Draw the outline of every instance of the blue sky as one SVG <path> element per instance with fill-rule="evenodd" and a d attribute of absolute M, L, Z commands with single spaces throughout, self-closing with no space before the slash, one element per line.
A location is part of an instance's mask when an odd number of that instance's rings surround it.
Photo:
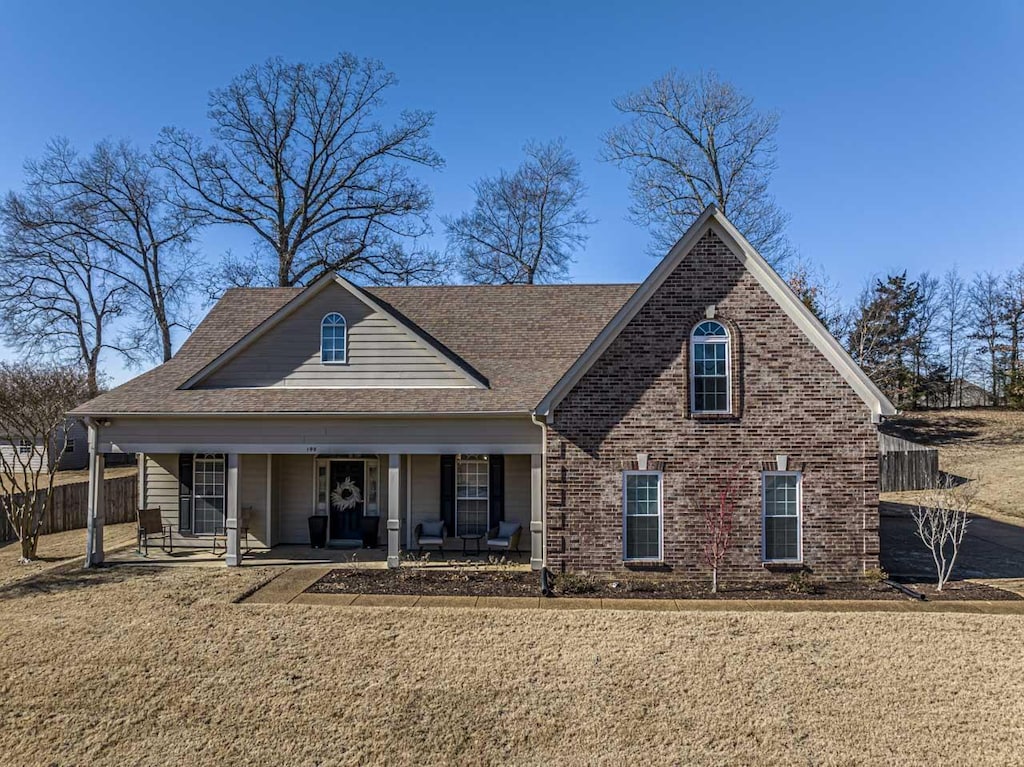
<path fill-rule="evenodd" d="M 144 4 L 95 0 L 89 3 L 0 3 L 0 191 L 19 186 L 23 159 L 38 154 L 49 136 L 64 135 L 83 148 L 106 136 L 125 136 L 147 146 L 165 124 L 206 132 L 206 92 L 272 54 L 303 61 L 320 61 L 343 51 L 379 58 L 400 77 L 392 104 L 436 111 L 435 146 L 448 162 L 443 170 L 424 177 L 435 193 L 435 214 L 455 213 L 471 205 L 473 180 L 517 163 L 524 140 L 563 137 L 579 157 L 590 192 L 586 205 L 598 222 L 571 273 L 574 281 L 640 281 L 653 266 L 645 232 L 625 220 L 629 199 L 625 173 L 597 160 L 600 135 L 618 119 L 610 100 L 649 82 L 672 67 L 689 72 L 713 68 L 754 98 L 758 106 L 782 113 L 774 193 L 791 218 L 789 233 L 800 254 L 822 265 L 850 299 L 870 275 L 888 270 L 1004 269 L 1024 263 L 1024 6 L 1013 2 L 767 3 L 763 2 L 569 3 L 320 3 L 280 2 Z M 244 230 L 210 231 L 203 248 L 212 258 L 228 247 L 244 252 L 252 240 Z M 111 359 L 115 381 L 125 376 Z"/>

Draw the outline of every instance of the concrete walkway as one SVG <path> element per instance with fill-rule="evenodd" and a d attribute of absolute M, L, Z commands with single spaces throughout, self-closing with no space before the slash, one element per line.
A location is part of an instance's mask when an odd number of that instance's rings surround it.
<path fill-rule="evenodd" d="M 325 594 L 304 592 L 332 569 L 305 566 L 287 569 L 241 601 L 247 604 L 292 604 L 337 607 L 443 607 L 576 610 L 631 610 L 669 612 L 708 611 L 719 612 L 913 612 L 919 613 L 940 612 L 1010 615 L 1024 615 L 1024 601 L 921 601 L 907 599 L 885 600 L 819 600 L 661 599 L 502 597 L 389 595 L 371 594 Z"/>

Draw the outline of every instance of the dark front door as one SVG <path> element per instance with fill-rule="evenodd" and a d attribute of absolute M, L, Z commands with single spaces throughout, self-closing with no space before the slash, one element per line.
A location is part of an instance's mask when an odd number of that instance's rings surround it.
<path fill-rule="evenodd" d="M 356 541 L 361 541 L 361 520 L 363 513 L 365 500 L 365 464 L 361 461 L 340 460 L 330 462 L 328 499 L 330 523 L 328 536 L 333 540 L 346 539 Z"/>

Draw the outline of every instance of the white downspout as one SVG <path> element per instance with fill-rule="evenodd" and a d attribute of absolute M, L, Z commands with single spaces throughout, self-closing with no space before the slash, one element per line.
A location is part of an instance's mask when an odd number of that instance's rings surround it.
<path fill-rule="evenodd" d="M 531 421 L 541 429 L 542 437 L 541 460 L 541 485 L 540 489 L 541 501 L 541 566 L 542 570 L 546 568 L 547 564 L 546 555 L 547 527 L 546 502 L 546 489 L 547 425 L 545 421 L 541 421 L 537 419 L 536 411 L 531 412 Z"/>

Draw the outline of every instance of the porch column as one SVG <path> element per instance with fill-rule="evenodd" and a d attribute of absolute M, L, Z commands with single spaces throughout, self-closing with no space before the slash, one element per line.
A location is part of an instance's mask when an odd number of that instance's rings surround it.
<path fill-rule="evenodd" d="M 99 426 L 91 422 L 88 426 L 89 465 L 89 478 L 87 502 L 87 537 L 86 568 L 104 563 L 104 546 L 103 533 L 105 512 L 104 501 L 104 455 L 99 449 Z"/>
<path fill-rule="evenodd" d="M 391 453 L 388 457 L 388 500 L 387 533 L 388 546 L 387 567 L 392 568 L 398 568 L 400 564 L 399 552 L 400 548 L 400 454 Z"/>
<path fill-rule="evenodd" d="M 531 454 L 531 520 L 530 524 L 531 540 L 531 569 L 540 570 L 544 564 L 543 546 L 544 542 L 544 495 L 543 482 L 544 460 L 543 454 Z"/>
<path fill-rule="evenodd" d="M 230 567 L 238 567 L 241 563 L 241 554 L 239 528 L 241 513 L 239 478 L 239 454 L 229 453 L 226 458 L 226 551 L 225 564 Z"/>

